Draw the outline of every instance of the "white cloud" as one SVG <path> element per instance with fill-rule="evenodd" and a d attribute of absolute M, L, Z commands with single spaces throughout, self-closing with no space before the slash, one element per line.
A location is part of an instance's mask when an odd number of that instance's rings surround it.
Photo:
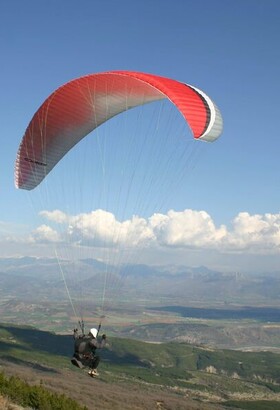
<path fill-rule="evenodd" d="M 53 229 L 50 227 L 46 225 L 42 225 L 32 232 L 29 238 L 29 241 L 32 242 L 41 243 L 45 243 L 60 242 L 60 237 L 58 233 Z"/>
<path fill-rule="evenodd" d="M 152 227 L 158 243 L 162 245 L 181 247 L 216 247 L 219 242 L 227 235 L 226 227 L 222 225 L 221 227 L 216 228 L 212 219 L 205 211 L 196 211 L 188 209 L 181 212 L 177 212 L 171 209 L 166 215 L 158 214 L 153 215 L 150 219 L 150 223 Z"/>
<path fill-rule="evenodd" d="M 39 213 L 40 215 L 41 216 L 50 221 L 52 221 L 61 224 L 66 223 L 68 219 L 68 216 L 63 212 L 59 210 L 55 210 L 53 211 L 42 211 Z"/>
<path fill-rule="evenodd" d="M 120 224 L 112 213 L 107 212 L 100 209 L 89 213 L 79 214 L 70 218 L 70 224 L 68 228 L 68 233 L 74 240 L 83 244 L 91 245 L 96 245 L 113 244 L 116 242 L 114 233 L 117 229 Z"/>
<path fill-rule="evenodd" d="M 233 221 L 233 228 L 231 232 L 229 232 L 223 245 L 225 249 L 238 251 L 243 250 L 252 253 L 259 253 L 259 252 L 268 254 L 275 253 L 280 253 L 280 214 L 269 214 L 259 215 L 261 214 L 251 215 L 246 212 L 242 212 L 237 215 Z"/>
<path fill-rule="evenodd" d="M 83 213 L 76 215 L 67 215 L 59 210 L 51 211 L 42 211 L 40 215 L 46 218 L 52 225 L 57 224 L 57 229 L 46 224 L 40 226 L 28 236 L 28 241 L 22 237 L 13 240 L 37 243 L 64 242 L 90 247 L 95 247 L 133 248 L 137 251 L 144 248 L 162 250 L 162 252 L 175 250 L 208 250 L 217 252 L 221 254 L 231 253 L 265 255 L 280 254 L 280 214 L 259 214 L 251 215 L 246 212 L 239 213 L 228 226 L 216 226 L 210 215 L 204 210 L 199 211 L 188 209 L 179 212 L 171 210 L 166 214 L 157 213 L 147 219 L 136 216 L 124 221 L 118 221 L 113 213 L 99 209 L 88 213 Z M 6 235 L 6 240 L 12 241 L 11 236 Z"/>
<path fill-rule="evenodd" d="M 185 247 L 208 249 L 214 249 L 220 252 L 239 252 L 271 254 L 280 253 L 280 214 L 261 214 L 251 215 L 245 211 L 240 213 L 233 219 L 231 228 L 223 225 L 216 227 L 210 215 L 204 211 L 185 210 L 181 212 L 170 211 L 165 215 L 157 214 L 150 218 L 158 243 L 166 246 Z"/>
<path fill-rule="evenodd" d="M 70 218 L 70 223 L 68 231 L 72 238 L 73 239 L 81 244 L 88 245 L 102 246 L 125 245 L 130 247 L 139 245 L 139 244 L 151 239 L 153 234 L 151 230 L 148 226 L 148 223 L 145 219 L 135 216 L 128 220 L 122 222 L 118 221 L 112 213 L 100 209 L 87 214 L 80 214 Z"/>

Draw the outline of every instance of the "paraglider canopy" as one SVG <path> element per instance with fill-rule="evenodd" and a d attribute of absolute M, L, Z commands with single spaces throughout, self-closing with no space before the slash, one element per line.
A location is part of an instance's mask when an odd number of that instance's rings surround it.
<path fill-rule="evenodd" d="M 167 78 L 145 73 L 126 71 L 114 71 L 88 75 L 71 81 L 60 87 L 49 96 L 34 115 L 24 135 L 18 151 L 15 170 L 15 184 L 17 188 L 30 190 L 36 187 L 55 166 L 65 154 L 83 138 L 97 127 L 109 119 L 131 108 L 151 102 L 167 98 L 176 106 L 187 122 L 195 138 L 211 142 L 217 139 L 222 131 L 222 117 L 214 102 L 202 91 L 192 86 Z"/>

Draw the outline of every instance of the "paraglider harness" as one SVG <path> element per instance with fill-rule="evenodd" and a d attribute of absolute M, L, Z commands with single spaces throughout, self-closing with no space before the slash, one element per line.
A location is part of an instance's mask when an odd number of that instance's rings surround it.
<path fill-rule="evenodd" d="M 83 353 L 78 353 L 76 350 L 71 361 L 73 365 L 78 366 L 76 367 L 82 368 L 90 363 L 95 357 L 95 353 L 92 351 L 85 352 Z M 78 323 L 82 332 L 82 334 L 78 336 L 78 337 L 75 342 L 77 348 L 80 344 L 80 343 L 84 342 L 87 337 L 85 334 L 85 328 L 83 320 L 82 320 L 78 322 Z M 96 339 L 101 329 L 101 322 L 100 321 L 97 331 Z M 74 329 L 74 333 L 78 331 L 78 329 Z"/>

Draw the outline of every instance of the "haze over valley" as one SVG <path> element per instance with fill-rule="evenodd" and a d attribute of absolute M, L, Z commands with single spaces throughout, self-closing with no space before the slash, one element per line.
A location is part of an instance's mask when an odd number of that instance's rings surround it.
<path fill-rule="evenodd" d="M 93 259 L 79 260 L 73 269 L 72 262 L 63 261 L 64 280 L 56 259 L 27 257 L 0 259 L 1 299 L 0 311 L 3 322 L 32 325 L 44 330 L 70 334 L 80 318 L 75 318 L 67 293 L 65 282 L 77 309 L 89 327 L 99 322 L 101 316 L 104 329 L 113 335 L 138 339 L 144 341 L 162 342 L 167 341 L 185 341 L 190 343 L 224 348 L 277 350 L 279 346 L 280 326 L 280 308 L 278 303 L 280 291 L 280 275 L 276 272 L 272 274 L 241 274 L 237 272 L 225 273 L 210 270 L 205 267 L 159 267 L 143 265 L 132 265 L 115 272 L 113 268 Z M 104 282 L 107 278 L 106 292 L 104 297 Z"/>

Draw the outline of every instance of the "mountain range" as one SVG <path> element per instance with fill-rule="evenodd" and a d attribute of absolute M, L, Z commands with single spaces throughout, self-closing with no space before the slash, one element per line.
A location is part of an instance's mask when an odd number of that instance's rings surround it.
<path fill-rule="evenodd" d="M 136 299 L 145 298 L 157 305 L 163 300 L 169 300 L 174 304 L 193 305 L 237 304 L 255 306 L 278 306 L 280 291 L 280 272 L 265 274 L 240 274 L 236 272 L 227 273 L 212 270 L 205 267 L 165 266 L 131 265 L 114 267 L 93 259 L 82 259 L 74 262 L 63 260 L 59 262 L 54 258 L 21 257 L 23 258 L 0 258 L 0 293 L 15 296 L 19 296 L 23 294 L 40 294 L 51 291 L 50 297 L 61 294 L 64 289 L 64 281 L 70 289 L 82 289 L 86 294 L 92 290 L 102 290 L 106 285 L 108 292 L 118 289 Z"/>

